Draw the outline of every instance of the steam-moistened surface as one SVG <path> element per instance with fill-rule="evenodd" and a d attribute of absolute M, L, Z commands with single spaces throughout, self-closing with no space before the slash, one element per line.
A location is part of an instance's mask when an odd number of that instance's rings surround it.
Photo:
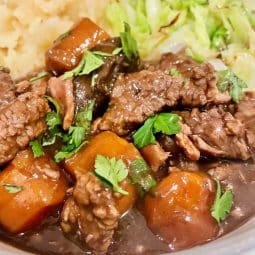
<path fill-rule="evenodd" d="M 118 37 L 112 37 L 102 28 L 88 18 L 82 18 L 57 39 L 45 53 L 45 66 L 41 72 L 36 72 L 18 80 L 13 80 L 7 67 L 0 67 L 0 239 L 19 248 L 41 255 L 154 255 L 186 249 L 212 241 L 240 226 L 255 215 L 255 155 L 255 93 L 243 91 L 248 85 L 227 67 L 219 68 L 215 61 L 208 62 L 191 47 L 178 53 L 165 52 L 153 61 L 147 62 L 140 58 L 141 34 L 127 23 Z M 237 36 L 230 28 L 218 27 L 209 38 L 218 36 L 212 40 L 211 51 L 217 52 L 228 46 L 225 35 Z M 152 25 L 146 24 L 148 7 L 145 0 L 138 2 L 145 4 L 136 6 L 135 16 L 140 12 L 139 22 L 144 23 L 144 31 Z M 195 22 L 202 8 L 212 12 L 215 8 L 188 4 L 189 18 Z M 114 26 L 117 17 L 108 17 L 116 8 L 126 20 L 122 7 L 123 1 L 118 1 L 107 10 L 108 19 Z M 158 33 L 175 25 L 186 6 L 179 4 L 178 8 L 170 3 L 169 7 L 181 11 L 167 26 L 160 26 Z M 244 18 L 250 25 L 246 27 L 252 30 L 252 14 L 247 11 Z M 126 1 L 129 12 L 134 6 Z M 230 18 L 227 22 L 231 26 L 234 20 Z M 204 36 L 209 35 L 204 26 Z M 159 8 L 165 1 L 160 1 Z M 220 17 L 217 24 L 222 22 Z"/>

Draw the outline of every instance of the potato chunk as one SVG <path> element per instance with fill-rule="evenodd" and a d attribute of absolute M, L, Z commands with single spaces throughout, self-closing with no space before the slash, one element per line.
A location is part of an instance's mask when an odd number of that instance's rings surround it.
<path fill-rule="evenodd" d="M 133 144 L 129 143 L 124 139 L 119 137 L 111 132 L 107 131 L 99 134 L 92 139 L 89 144 L 82 149 L 71 158 L 65 161 L 65 168 L 71 175 L 75 176 L 75 171 L 83 172 L 90 171 L 94 169 L 95 160 L 97 155 L 101 155 L 109 157 L 109 158 L 114 157 L 117 159 L 121 159 L 125 162 L 127 166 L 135 159 L 141 158 L 140 154 Z M 134 185 L 130 181 L 128 177 L 121 183 L 121 187 L 130 193 L 126 196 L 116 196 L 115 198 L 117 207 L 119 212 L 123 213 L 127 211 L 134 204 L 136 197 L 136 189 Z"/>
<path fill-rule="evenodd" d="M 109 35 L 88 18 L 83 18 L 73 26 L 67 33 L 63 34 L 60 38 L 56 40 L 52 47 L 47 51 L 45 55 L 46 59 L 46 65 L 47 69 L 54 72 L 59 74 L 72 69 L 78 64 L 81 59 L 84 49 L 90 49 L 100 42 L 105 40 L 109 38 Z"/>
<path fill-rule="evenodd" d="M 144 212 L 147 223 L 152 232 L 156 234 L 160 237 L 174 249 L 181 249 L 190 247 L 207 241 L 216 237 L 218 230 L 218 225 L 211 215 L 210 210 L 215 198 L 215 183 L 210 177 L 203 173 L 199 172 L 192 172 L 185 171 L 181 172 L 174 172 L 164 179 L 159 184 L 155 189 L 152 195 L 147 195 L 144 204 Z"/>
<path fill-rule="evenodd" d="M 58 206 L 63 202 L 68 185 L 66 180 L 62 175 L 58 166 L 47 155 L 39 158 L 34 158 L 33 153 L 28 149 L 18 153 L 14 159 L 0 174 L 0 224 L 8 231 L 12 233 L 17 233 L 25 231 L 39 223 L 49 212 Z M 9 186 L 19 190 L 14 191 L 7 187 Z"/>

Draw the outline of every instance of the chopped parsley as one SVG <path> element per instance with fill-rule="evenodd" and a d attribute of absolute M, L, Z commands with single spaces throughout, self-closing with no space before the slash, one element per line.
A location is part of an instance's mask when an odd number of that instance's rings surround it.
<path fill-rule="evenodd" d="M 63 130 L 62 125 L 63 122 L 60 113 L 60 106 L 53 98 L 46 96 L 49 102 L 54 106 L 54 110 L 48 113 L 45 118 L 48 126 L 48 132 L 38 139 L 31 142 L 30 141 L 30 145 L 34 154 L 34 157 L 38 157 L 44 155 L 43 148 L 45 146 L 53 145 L 56 142 L 57 138 L 61 139 L 63 145 L 59 151 L 55 154 L 54 159 L 58 163 L 65 159 L 69 158 L 79 150 L 86 142 L 86 138 L 90 130 L 90 125 L 92 120 L 92 116 L 94 105 L 94 100 L 89 103 L 89 104 L 76 114 L 75 120 L 74 124 L 70 127 L 68 131 Z"/>
<path fill-rule="evenodd" d="M 4 184 L 2 185 L 9 193 L 14 194 L 21 192 L 23 189 L 23 187 L 21 186 L 12 185 L 8 184 Z"/>
<path fill-rule="evenodd" d="M 232 191 L 228 189 L 222 194 L 221 186 L 219 181 L 217 180 L 216 179 L 217 187 L 217 188 L 215 200 L 213 205 L 211 209 L 211 215 L 216 219 L 218 223 L 226 218 L 227 214 L 229 213 L 233 203 L 233 195 Z"/>
<path fill-rule="evenodd" d="M 246 83 L 234 74 L 234 72 L 230 69 L 225 69 L 227 70 L 219 71 L 218 74 L 218 79 L 217 86 L 221 93 L 222 92 L 228 91 L 232 99 L 235 103 L 239 103 L 239 102 L 242 98 L 244 94 L 243 89 L 248 87 Z"/>
<path fill-rule="evenodd" d="M 171 76 L 178 77 L 180 76 L 180 72 L 175 68 L 172 68 L 169 73 Z"/>
<path fill-rule="evenodd" d="M 35 158 L 37 158 L 43 156 L 44 154 L 43 148 L 41 143 L 40 139 L 35 139 L 37 140 L 30 141 L 30 143 L 29 144 L 33 152 Z"/>
<path fill-rule="evenodd" d="M 113 191 L 119 193 L 123 195 L 128 195 L 128 192 L 122 189 L 119 185 L 119 183 L 123 181 L 127 176 L 128 174 L 128 170 L 124 162 L 120 159 L 118 160 L 113 157 L 114 158 L 109 158 L 102 155 L 98 155 L 96 156 L 95 165 L 95 173 L 98 177 L 103 179 L 103 183 L 107 183 L 108 184 L 112 187 Z"/>
<path fill-rule="evenodd" d="M 141 196 L 142 195 L 144 194 L 144 192 L 148 192 L 149 190 L 157 185 L 157 183 L 153 176 L 152 175 L 149 167 L 143 158 L 141 158 L 134 160 L 130 165 L 130 174 L 132 182 L 136 185 Z"/>
<path fill-rule="evenodd" d="M 80 62 L 73 70 L 66 72 L 62 75 L 62 79 L 72 78 L 73 77 L 83 75 L 87 75 L 96 70 L 104 64 L 104 62 L 102 58 L 102 54 L 100 51 L 100 55 L 98 52 L 96 53 L 86 50 L 87 51 L 84 51 L 82 58 Z"/>
<path fill-rule="evenodd" d="M 120 35 L 122 46 L 123 51 L 128 60 L 130 61 L 134 58 L 137 58 L 138 56 L 137 42 L 136 41 L 133 37 L 131 33 L 131 29 L 128 23 L 125 22 L 124 25 L 124 32 L 120 33 Z"/>
<path fill-rule="evenodd" d="M 147 119 L 141 127 L 135 132 L 133 136 L 134 142 L 137 148 L 142 148 L 150 144 L 154 144 L 156 143 L 156 139 L 154 135 L 155 134 L 160 132 L 167 135 L 171 135 L 179 133 L 181 131 L 181 127 L 179 123 L 180 119 L 180 118 L 177 114 L 167 113 L 161 113 Z"/>
<path fill-rule="evenodd" d="M 74 125 L 69 128 L 68 133 L 63 134 L 63 140 L 65 144 L 62 147 L 56 154 L 54 158 L 57 163 L 63 161 L 61 160 L 67 159 L 74 155 L 86 142 L 86 138 L 90 130 L 90 124 L 91 124 L 94 105 L 94 101 L 91 101 L 86 107 L 77 113 Z"/>
<path fill-rule="evenodd" d="M 41 71 L 43 72 L 39 72 L 36 76 L 30 78 L 29 81 L 29 82 L 33 82 L 46 77 L 50 74 L 46 71 Z"/>

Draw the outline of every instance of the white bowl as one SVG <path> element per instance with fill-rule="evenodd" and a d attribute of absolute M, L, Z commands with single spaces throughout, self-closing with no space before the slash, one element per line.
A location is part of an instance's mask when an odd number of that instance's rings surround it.
<path fill-rule="evenodd" d="M 216 240 L 204 245 L 198 246 L 193 248 L 178 252 L 172 253 L 169 255 L 175 255 L 173 254 L 180 255 L 255 255 L 255 217 L 242 226 L 234 231 Z M 0 242 L 0 255 L 27 255 L 32 253 L 25 252 Z"/>

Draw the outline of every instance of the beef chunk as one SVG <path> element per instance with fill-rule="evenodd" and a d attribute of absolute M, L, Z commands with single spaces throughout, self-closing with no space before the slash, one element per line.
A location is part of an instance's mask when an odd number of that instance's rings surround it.
<path fill-rule="evenodd" d="M 252 154 L 254 159 L 255 137 L 255 92 L 246 92 L 244 97 L 237 106 L 237 110 L 235 114 L 235 117 L 241 121 L 244 125 L 246 129 L 247 139 L 251 149 L 252 149 L 253 153 Z"/>
<path fill-rule="evenodd" d="M 49 111 L 47 101 L 39 96 L 32 92 L 27 92 L 19 96 L 11 103 L 1 110 L 0 115 L 0 165 L 7 162 L 13 158 L 18 151 L 28 145 L 30 141 L 36 138 L 40 135 L 45 131 L 47 127 L 44 118 L 45 114 Z"/>
<path fill-rule="evenodd" d="M 104 65 L 97 70 L 93 75 L 77 77 L 74 81 L 74 91 L 76 106 L 76 111 L 84 107 L 93 99 L 95 99 L 95 113 L 104 111 L 107 106 L 109 99 L 111 93 L 118 75 L 121 72 L 129 72 L 138 67 L 138 61 L 133 63 L 129 63 L 126 58 L 123 54 L 119 54 L 114 56 L 107 56 L 103 57 Z M 115 48 L 121 47 L 121 43 L 119 38 L 112 38 L 103 42 L 102 42 L 95 47 L 92 51 L 99 51 L 108 53 L 112 53 Z M 92 87 L 92 78 L 94 83 Z"/>
<path fill-rule="evenodd" d="M 88 171 L 86 174 L 81 174 L 77 175 L 77 182 L 74 188 L 72 196 L 68 198 L 64 206 L 61 216 L 61 225 L 64 232 L 68 234 L 72 234 L 76 235 L 78 239 L 88 246 L 97 254 L 104 254 L 111 243 L 114 232 L 118 225 L 118 221 L 121 216 L 115 206 L 112 191 L 101 184 L 97 177 Z"/>
<path fill-rule="evenodd" d="M 31 85 L 27 80 L 15 85 L 11 78 L 8 70 L 2 69 L 0 72 L 0 143 L 0 165 L 1 165 L 13 159 L 17 152 L 27 146 L 30 141 L 36 138 L 44 132 L 47 127 L 44 118 L 45 114 L 49 111 L 47 100 L 40 97 L 45 94 L 46 88 L 46 84 L 44 81 Z"/>
<path fill-rule="evenodd" d="M 182 118 L 183 125 L 182 132 L 176 135 L 177 144 L 182 147 L 186 156 L 192 160 L 198 160 L 201 154 L 208 156 L 220 157 L 238 159 L 247 160 L 252 156 L 247 142 L 245 126 L 230 113 L 216 107 L 204 112 L 203 112 L 196 108 L 192 109 L 192 111 L 177 112 Z"/>
<path fill-rule="evenodd" d="M 181 77 L 172 77 L 160 71 L 150 71 L 145 70 L 125 75 L 123 74 L 119 76 L 114 87 L 108 109 L 104 115 L 99 126 L 99 130 L 110 130 L 120 135 L 124 135 L 135 128 L 142 123 L 151 115 L 160 111 L 166 107 L 173 107 L 178 105 L 191 107 L 196 106 L 203 106 L 208 103 L 219 103 L 215 100 L 216 96 L 220 94 L 217 89 L 215 79 L 211 82 L 202 84 L 200 86 Z"/>
<path fill-rule="evenodd" d="M 198 103 L 208 104 L 208 99 L 210 104 L 222 104 L 230 102 L 230 96 L 226 93 L 219 93 L 216 84 L 216 78 L 215 71 L 213 67 L 210 63 L 204 63 L 200 64 L 196 62 L 190 57 L 183 54 L 176 54 L 169 53 L 162 55 L 159 63 L 146 65 L 145 68 L 152 71 L 159 70 L 163 71 L 166 75 L 170 73 L 171 69 L 177 69 L 181 76 L 188 80 L 189 88 L 184 91 L 186 93 L 185 98 L 190 98 L 190 106 L 197 106 Z M 207 90 L 207 97 L 203 96 L 203 91 Z M 190 95 L 195 95 L 191 98 Z"/>
<path fill-rule="evenodd" d="M 13 82 L 9 73 L 9 70 L 5 68 L 2 68 L 0 71 L 0 109 L 1 109 L 5 106 L 11 102 L 15 99 L 15 86 Z"/>
<path fill-rule="evenodd" d="M 51 77 L 48 82 L 48 86 L 50 94 L 57 102 L 60 105 L 61 109 L 61 113 L 63 117 L 63 128 L 66 130 L 70 127 L 73 121 L 74 117 L 74 107 L 75 101 L 74 103 L 73 84 L 72 79 L 70 79 L 62 80 L 61 78 Z"/>
<path fill-rule="evenodd" d="M 151 144 L 146 146 L 140 150 L 140 154 L 141 153 L 143 157 L 149 165 L 152 170 L 152 171 L 157 172 L 161 166 L 165 164 L 166 161 L 170 155 L 170 153 L 163 150 L 159 143 L 155 143 L 157 144 Z"/>

